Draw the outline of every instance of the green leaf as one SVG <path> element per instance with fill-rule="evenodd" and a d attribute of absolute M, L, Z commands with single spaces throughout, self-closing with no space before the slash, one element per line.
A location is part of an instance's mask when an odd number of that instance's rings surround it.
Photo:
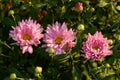
<path fill-rule="evenodd" d="M 79 73 L 80 74 L 79 70 L 80 71 L 77 67 L 73 66 L 72 67 L 72 72 L 73 80 L 80 80 L 81 75 L 80 77 Z"/>
<path fill-rule="evenodd" d="M 3 25 L 4 23 L 6 27 L 10 27 L 14 25 L 15 23 L 13 20 L 7 17 L 4 17 L 3 21 Z"/>
<path fill-rule="evenodd" d="M 8 70 L 10 74 L 12 73 L 16 73 L 16 76 L 22 77 L 23 76 L 22 73 L 20 73 L 17 69 L 13 67 L 9 67 Z"/>
<path fill-rule="evenodd" d="M 35 4 L 33 7 L 33 8 L 38 9 L 43 7 L 47 5 L 46 4 L 40 3 L 39 4 Z"/>

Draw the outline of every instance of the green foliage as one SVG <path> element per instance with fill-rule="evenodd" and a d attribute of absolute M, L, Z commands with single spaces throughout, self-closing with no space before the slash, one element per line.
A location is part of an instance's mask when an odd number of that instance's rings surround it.
<path fill-rule="evenodd" d="M 15 73 L 18 80 L 27 80 L 31 78 L 33 80 L 119 80 L 120 78 L 120 9 L 117 9 L 118 6 L 120 6 L 120 2 L 117 2 L 117 0 L 0 0 L 0 80 L 10 80 L 10 74 Z M 16 26 L 18 22 L 22 20 L 23 19 L 28 19 L 31 18 L 36 20 L 42 25 L 45 30 L 48 24 L 56 23 L 55 22 L 57 21 L 62 22 L 66 22 L 68 27 L 68 28 L 72 28 L 76 32 L 77 36 L 76 45 L 71 51 L 65 54 L 56 56 L 51 56 L 43 49 L 38 47 L 34 47 L 34 52 L 31 54 L 27 54 L 29 53 L 22 54 L 20 49 L 19 46 L 13 45 L 10 44 L 15 42 L 9 37 L 9 31 L 13 28 L 10 26 Z M 87 60 L 81 55 L 83 54 L 81 50 L 82 48 L 82 42 L 86 39 L 86 35 L 89 33 L 93 34 L 93 33 L 97 31 L 101 31 L 104 35 L 106 37 L 107 37 L 113 41 L 113 46 L 112 51 L 113 49 L 113 54 L 99 61 L 88 61 L 85 63 L 83 63 Z M 76 2 L 80 2 L 79 1 L 83 3 L 83 10 L 82 12 L 78 12 L 74 9 Z M 43 70 L 42 69 L 42 74 L 39 74 L 39 76 L 36 76 L 34 71 L 36 66 L 41 66 Z M 85 25 L 83 30 L 78 30 L 77 27 L 81 24 Z M 9 11 L 13 11 L 12 13 Z"/>

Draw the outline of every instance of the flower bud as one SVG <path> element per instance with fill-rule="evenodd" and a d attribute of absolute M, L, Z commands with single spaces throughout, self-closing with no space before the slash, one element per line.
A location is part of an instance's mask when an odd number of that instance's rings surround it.
<path fill-rule="evenodd" d="M 16 75 L 17 74 L 13 73 L 11 74 L 10 75 L 10 79 L 12 80 L 16 79 Z"/>
<path fill-rule="evenodd" d="M 32 6 L 32 2 L 28 2 L 30 6 L 31 4 Z"/>
<path fill-rule="evenodd" d="M 67 12 L 66 11 L 66 7 L 64 6 L 62 6 L 61 11 L 63 13 Z"/>
<path fill-rule="evenodd" d="M 96 10 L 93 8 L 90 9 L 92 13 L 93 12 Z"/>
<path fill-rule="evenodd" d="M 11 1 L 9 1 L 6 6 L 8 9 L 11 9 L 12 7 L 13 6 Z"/>
<path fill-rule="evenodd" d="M 77 28 L 77 30 L 83 31 L 84 29 L 84 25 L 83 24 L 79 24 Z"/>
<path fill-rule="evenodd" d="M 111 45 L 115 42 L 111 39 L 109 41 L 110 46 Z"/>
<path fill-rule="evenodd" d="M 120 6 L 117 6 L 116 9 L 120 11 Z"/>
<path fill-rule="evenodd" d="M 97 63 L 95 62 L 93 62 L 92 65 L 93 67 L 97 67 Z"/>
<path fill-rule="evenodd" d="M 37 66 L 35 69 L 35 72 L 38 73 L 42 73 L 42 67 Z"/>
<path fill-rule="evenodd" d="M 110 66 L 110 64 L 107 63 L 106 66 L 108 69 Z"/>
<path fill-rule="evenodd" d="M 48 51 L 49 54 L 53 54 L 54 53 L 54 49 L 53 48 L 49 48 Z"/>
<path fill-rule="evenodd" d="M 62 48 L 63 50 L 67 51 L 71 49 L 72 49 L 72 46 L 73 48 L 75 44 L 72 42 L 67 42 Z"/>
<path fill-rule="evenodd" d="M 47 15 L 47 11 L 45 10 L 41 10 L 41 16 L 46 16 Z"/>
<path fill-rule="evenodd" d="M 9 15 L 14 15 L 14 10 L 10 10 L 8 14 Z"/>
<path fill-rule="evenodd" d="M 81 2 L 77 2 L 75 5 L 75 10 L 78 11 L 78 12 L 83 10 L 83 4 Z"/>

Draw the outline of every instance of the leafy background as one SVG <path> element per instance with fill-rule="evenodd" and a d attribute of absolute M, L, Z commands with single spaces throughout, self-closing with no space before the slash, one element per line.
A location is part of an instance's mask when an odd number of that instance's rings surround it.
<path fill-rule="evenodd" d="M 29 79 L 36 80 L 119 80 L 120 78 L 120 1 L 118 0 L 0 0 L 0 80 L 10 80 L 10 75 L 11 73 L 15 73 L 17 77 L 18 80 L 31 80 Z M 37 20 L 37 22 L 41 24 L 44 29 L 46 29 L 47 25 L 50 24 L 54 23 L 57 21 L 61 22 L 66 22 L 68 27 L 68 28 L 72 28 L 73 30 L 77 32 L 77 38 L 76 42 L 77 42 L 76 46 L 72 49 L 72 51 L 67 53 L 67 54 L 55 56 L 49 56 L 49 53 L 45 52 L 45 49 L 39 47 L 43 44 L 41 44 L 37 47 L 33 46 L 34 50 L 33 54 L 26 53 L 23 55 L 20 50 L 19 46 L 13 45 L 10 44 L 14 42 L 9 36 L 9 32 L 12 28 L 10 27 L 17 25 L 17 22 L 22 20 L 23 19 L 28 19 L 30 18 L 36 20 Z M 94 61 L 92 60 L 85 63 L 83 62 L 87 59 L 84 57 L 80 55 L 84 54 L 81 52 L 82 46 L 82 42 L 86 40 L 86 35 L 89 33 L 93 34 L 97 31 L 101 31 L 104 35 L 106 37 L 111 40 L 111 42 L 113 53 L 112 55 L 100 60 L 101 61 Z M 74 9 L 75 5 L 78 1 L 83 3 L 83 11 L 79 12 L 75 11 Z M 37 66 L 41 66 L 43 70 L 41 75 L 39 79 L 35 74 L 35 67 Z M 83 24 L 84 28 L 80 29 L 79 25 Z"/>

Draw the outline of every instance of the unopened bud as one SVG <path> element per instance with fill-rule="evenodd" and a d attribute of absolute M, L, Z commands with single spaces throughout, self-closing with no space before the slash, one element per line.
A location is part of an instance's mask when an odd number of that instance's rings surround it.
<path fill-rule="evenodd" d="M 115 42 L 111 39 L 109 41 L 110 46 L 111 45 Z"/>
<path fill-rule="evenodd" d="M 78 12 L 83 10 L 83 4 L 81 2 L 77 2 L 75 5 L 75 10 L 78 11 Z"/>
<path fill-rule="evenodd" d="M 14 10 L 10 10 L 8 14 L 9 15 L 14 15 Z"/>
<path fill-rule="evenodd" d="M 38 73 L 42 73 L 42 67 L 37 66 L 35 69 L 35 72 Z"/>
<path fill-rule="evenodd" d="M 117 6 L 116 9 L 120 11 L 120 6 Z"/>
<path fill-rule="evenodd" d="M 81 31 L 85 30 L 84 29 L 84 25 L 83 24 L 79 24 L 81 25 L 78 25 L 77 29 Z"/>
<path fill-rule="evenodd" d="M 16 75 L 17 74 L 13 73 L 11 74 L 10 75 L 10 79 L 12 80 L 16 79 Z"/>
<path fill-rule="evenodd" d="M 90 9 L 92 13 L 93 12 L 96 10 L 93 8 Z"/>
<path fill-rule="evenodd" d="M 108 69 L 110 66 L 110 64 L 107 63 L 106 66 Z"/>
<path fill-rule="evenodd" d="M 61 11 L 63 13 L 67 12 L 66 11 L 66 7 L 64 6 L 62 6 Z"/>
<path fill-rule="evenodd" d="M 29 5 L 32 5 L 32 2 L 29 2 Z"/>
<path fill-rule="evenodd" d="M 49 48 L 48 51 L 49 54 L 53 54 L 54 53 L 54 49 L 53 48 Z"/>
<path fill-rule="evenodd" d="M 92 65 L 93 67 L 97 67 L 97 63 L 95 62 L 93 62 Z"/>

